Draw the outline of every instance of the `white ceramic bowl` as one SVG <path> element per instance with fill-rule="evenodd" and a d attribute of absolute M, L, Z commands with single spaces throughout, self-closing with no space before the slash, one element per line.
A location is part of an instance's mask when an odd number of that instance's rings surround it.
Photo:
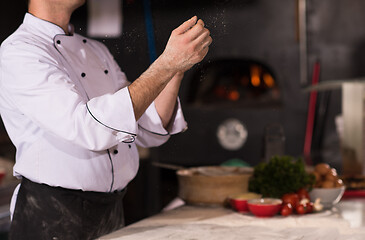
<path fill-rule="evenodd" d="M 331 208 L 334 205 L 338 203 L 341 199 L 345 191 L 345 186 L 341 186 L 343 187 L 333 188 L 313 188 L 309 193 L 310 199 L 313 203 L 317 198 L 319 198 L 321 203 L 325 209 Z"/>

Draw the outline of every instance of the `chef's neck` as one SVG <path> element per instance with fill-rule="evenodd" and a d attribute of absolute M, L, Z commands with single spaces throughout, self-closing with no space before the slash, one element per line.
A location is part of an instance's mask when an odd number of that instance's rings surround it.
<path fill-rule="evenodd" d="M 57 25 L 62 28 L 67 35 L 69 34 L 68 27 L 72 12 L 75 10 L 73 9 L 68 8 L 64 6 L 40 3 L 43 1 L 31 1 L 31 2 L 28 7 L 28 12 L 33 15 L 41 19 L 48 21 Z"/>

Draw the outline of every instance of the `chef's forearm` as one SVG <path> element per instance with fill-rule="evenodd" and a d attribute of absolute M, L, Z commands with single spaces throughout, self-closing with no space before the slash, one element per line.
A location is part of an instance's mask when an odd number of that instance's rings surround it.
<path fill-rule="evenodd" d="M 158 113 L 161 119 L 164 128 L 168 128 L 167 127 L 171 120 L 174 111 L 181 82 L 182 79 L 184 74 L 180 72 L 176 74 L 175 75 L 163 90 L 158 96 L 155 101 L 155 106 Z"/>
<path fill-rule="evenodd" d="M 157 97 L 176 73 L 171 69 L 165 68 L 163 64 L 160 59 L 157 59 L 143 74 L 130 85 L 128 87 L 132 102 L 135 117 L 137 121 L 142 115 L 148 107 Z"/>

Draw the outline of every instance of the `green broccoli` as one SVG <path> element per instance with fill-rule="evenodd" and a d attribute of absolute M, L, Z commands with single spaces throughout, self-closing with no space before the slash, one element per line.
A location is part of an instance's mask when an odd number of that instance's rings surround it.
<path fill-rule="evenodd" d="M 249 182 L 249 191 L 259 193 L 264 197 L 281 198 L 284 194 L 288 193 L 297 192 L 301 188 L 310 188 L 314 183 L 315 179 L 313 175 L 306 172 L 304 163 L 301 158 L 296 159 L 290 156 L 273 156 L 268 163 L 262 162 L 255 166 L 253 175 Z"/>

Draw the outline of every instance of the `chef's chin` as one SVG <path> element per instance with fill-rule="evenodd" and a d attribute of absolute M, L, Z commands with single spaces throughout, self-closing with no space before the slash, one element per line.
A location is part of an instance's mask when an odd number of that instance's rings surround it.
<path fill-rule="evenodd" d="M 71 2 L 72 2 L 73 6 L 74 11 L 75 10 L 85 4 L 86 0 L 67 0 Z"/>

